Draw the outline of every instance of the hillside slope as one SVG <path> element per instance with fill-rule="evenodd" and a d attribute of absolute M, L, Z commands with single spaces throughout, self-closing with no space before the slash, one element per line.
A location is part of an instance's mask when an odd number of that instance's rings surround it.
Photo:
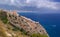
<path fill-rule="evenodd" d="M 9 23 L 5 13 L 2 11 L 0 11 L 0 37 L 30 37 L 24 34 L 24 33 L 14 26 Z M 1 14 L 1 12 L 2 12 L 2 13 Z M 5 15 L 2 15 L 3 14 Z"/>
<path fill-rule="evenodd" d="M 0 37 L 30 37 L 26 35 L 17 28 L 16 28 L 9 24 L 4 24 L 0 19 Z"/>
<path fill-rule="evenodd" d="M 39 25 L 39 23 L 32 20 L 23 16 L 20 16 L 15 12 L 6 11 L 0 10 L 0 26 L 1 24 L 0 29 L 0 36 L 3 37 L 49 37 L 46 31 L 43 27 L 43 25 L 42 27 L 40 23 Z"/>

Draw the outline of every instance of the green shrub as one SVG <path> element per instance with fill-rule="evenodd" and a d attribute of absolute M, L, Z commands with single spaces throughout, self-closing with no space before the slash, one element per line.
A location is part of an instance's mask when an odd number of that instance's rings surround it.
<path fill-rule="evenodd" d="M 15 27 L 11 30 L 16 31 L 18 30 L 22 32 L 22 34 L 27 35 L 27 32 L 23 29 L 21 28 L 20 30 L 19 28 L 14 26 Z"/>
<path fill-rule="evenodd" d="M 21 27 L 20 31 L 23 32 L 21 33 L 27 35 L 27 32 L 23 29 Z"/>
<path fill-rule="evenodd" d="M 48 36 L 44 34 L 45 35 L 37 34 L 32 34 L 31 37 L 48 37 Z"/>
<path fill-rule="evenodd" d="M 6 12 L 2 11 L 0 11 L 0 19 L 1 19 L 3 23 L 7 24 L 8 22 L 7 16 Z"/>

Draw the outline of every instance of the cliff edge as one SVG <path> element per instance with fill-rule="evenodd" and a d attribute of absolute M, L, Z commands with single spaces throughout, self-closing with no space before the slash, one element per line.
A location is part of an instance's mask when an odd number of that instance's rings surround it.
<path fill-rule="evenodd" d="M 2 23 L 1 25 L 3 25 L 1 26 L 3 28 L 3 31 L 6 31 L 4 32 L 4 35 L 6 35 L 6 37 L 9 37 L 10 36 L 10 37 L 49 37 L 45 29 L 43 27 L 39 22 L 36 22 L 30 19 L 20 15 L 16 11 L 5 11 L 5 10 L 0 10 L 0 20 L 1 22 L 0 23 Z M 2 31 L 1 33 L 3 33 Z M 8 36 L 8 35 L 10 35 Z M 7 34 L 7 35 L 6 34 Z M 1 35 L 2 36 L 2 35 Z"/>

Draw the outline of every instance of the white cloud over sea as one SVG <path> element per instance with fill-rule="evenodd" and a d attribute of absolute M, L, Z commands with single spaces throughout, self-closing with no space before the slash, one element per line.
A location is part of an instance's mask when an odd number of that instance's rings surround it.
<path fill-rule="evenodd" d="M 60 2 L 54 2 L 50 0 L 0 0 L 0 4 L 4 4 L 18 6 L 16 7 L 24 6 L 22 7 L 27 6 L 32 6 L 38 8 L 43 8 L 56 9 L 60 9 Z"/>

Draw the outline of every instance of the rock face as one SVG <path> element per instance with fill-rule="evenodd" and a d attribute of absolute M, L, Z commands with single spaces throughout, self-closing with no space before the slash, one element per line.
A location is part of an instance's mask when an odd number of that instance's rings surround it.
<path fill-rule="evenodd" d="M 28 35 L 29 33 L 29 35 L 35 33 L 43 34 L 41 35 L 47 34 L 48 37 L 48 35 L 46 31 L 43 27 L 39 22 L 36 22 L 30 19 L 25 17 L 18 14 L 16 13 L 18 12 L 12 11 L 14 12 L 8 11 L 6 11 L 8 20 L 11 24 L 19 28 L 20 29 L 22 29 L 26 31 Z"/>
<path fill-rule="evenodd" d="M 10 24 L 8 19 L 7 18 L 7 12 L 5 11 L 0 10 L 0 37 L 31 37 L 27 35 L 26 35 L 16 27 L 12 26 L 12 24 Z"/>
<path fill-rule="evenodd" d="M 15 12 L 10 13 L 9 11 L 8 16 L 8 18 L 11 23 L 16 26 L 23 29 L 29 33 L 38 33 L 43 34 L 47 34 L 45 30 L 39 23 L 40 22 L 36 22 L 30 19 L 23 16 L 18 15 L 16 12 Z"/>

